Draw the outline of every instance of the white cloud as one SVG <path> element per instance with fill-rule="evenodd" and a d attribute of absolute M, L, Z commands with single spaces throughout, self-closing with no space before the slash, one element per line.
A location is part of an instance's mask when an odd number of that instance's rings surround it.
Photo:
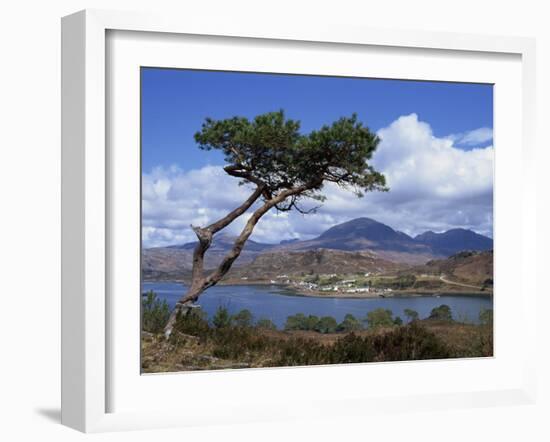
<path fill-rule="evenodd" d="M 486 127 L 482 127 L 470 131 L 458 134 L 453 134 L 447 137 L 459 145 L 470 146 L 478 146 L 482 144 L 493 140 L 493 129 Z"/>
<path fill-rule="evenodd" d="M 476 148 L 466 151 L 455 147 L 452 137 L 436 138 L 428 124 L 418 120 L 416 113 L 400 118 L 378 132 L 381 141 L 373 160 L 374 166 L 385 174 L 391 191 L 384 193 L 371 193 L 360 199 L 349 192 L 330 184 L 323 189 L 327 199 L 317 214 L 304 215 L 294 212 L 286 213 L 268 212 L 257 225 L 252 238 L 257 241 L 275 243 L 283 239 L 296 238 L 308 239 L 316 236 L 333 225 L 361 216 L 371 217 L 409 234 L 417 234 L 427 230 L 441 231 L 457 227 L 469 228 L 492 237 L 493 147 Z M 198 170 L 183 171 L 175 167 L 168 169 L 158 168 L 143 176 L 143 239 L 146 247 L 188 242 L 196 239 L 189 225 L 205 225 L 218 219 L 245 200 L 252 190 L 246 186 L 239 186 L 237 180 L 225 174 L 220 166 L 206 166 Z M 245 214 L 226 229 L 229 234 L 237 234 L 247 221 Z M 305 203 L 311 207 L 317 202 Z"/>
<path fill-rule="evenodd" d="M 430 126 L 426 123 L 419 121 L 416 113 L 398 118 L 388 127 L 380 130 L 378 134 L 382 140 L 374 159 L 375 167 L 383 171 L 393 192 L 413 199 L 420 197 L 443 198 L 460 198 L 466 195 L 470 196 L 492 191 L 493 181 L 493 161 L 494 151 L 492 146 L 465 151 L 455 147 L 450 139 L 434 137 Z"/>
<path fill-rule="evenodd" d="M 149 174 L 144 174 L 142 181 L 142 207 L 143 227 L 142 231 L 144 244 L 148 247 L 193 241 L 195 237 L 190 225 L 205 225 L 223 216 L 230 210 L 242 203 L 251 191 L 244 186 L 239 186 L 235 180 L 224 173 L 221 167 L 211 166 L 206 166 L 200 169 L 185 172 L 175 166 L 169 169 L 161 168 L 156 168 Z"/>

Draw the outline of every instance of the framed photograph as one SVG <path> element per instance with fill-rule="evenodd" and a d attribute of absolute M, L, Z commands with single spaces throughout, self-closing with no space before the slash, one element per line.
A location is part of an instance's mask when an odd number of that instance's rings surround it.
<path fill-rule="evenodd" d="M 529 174 L 534 160 L 534 42 L 530 39 L 315 26 L 297 29 L 256 23 L 224 23 L 102 11 L 85 11 L 63 18 L 62 351 L 62 422 L 85 432 L 254 421 L 332 415 L 362 415 L 382 409 L 388 412 L 532 402 L 535 394 L 534 340 L 535 324 L 528 306 L 535 302 L 535 205 L 533 193 L 510 178 Z"/>

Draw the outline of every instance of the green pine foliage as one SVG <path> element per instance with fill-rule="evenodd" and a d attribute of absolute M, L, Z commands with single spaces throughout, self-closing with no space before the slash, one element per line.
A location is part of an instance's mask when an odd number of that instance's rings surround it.
<path fill-rule="evenodd" d="M 226 306 L 219 306 L 214 314 L 212 319 L 212 323 L 216 329 L 231 327 L 232 323 L 232 318 Z"/>
<path fill-rule="evenodd" d="M 413 322 L 419 319 L 419 315 L 417 311 L 408 308 L 404 308 L 404 313 L 406 317 L 408 322 Z"/>
<path fill-rule="evenodd" d="M 429 319 L 442 321 L 453 321 L 451 308 L 448 305 L 444 304 L 439 306 L 432 309 L 430 315 L 429 314 Z"/>
<path fill-rule="evenodd" d="M 251 327 L 253 324 L 253 316 L 249 309 L 243 309 L 236 314 L 232 316 L 232 322 L 235 326 L 244 327 Z"/>
<path fill-rule="evenodd" d="M 321 190 L 326 181 L 337 183 L 340 187 L 351 189 L 359 198 L 366 192 L 388 190 L 384 176 L 373 168 L 369 163 L 380 141 L 377 135 L 360 122 L 356 114 L 341 118 L 331 124 L 306 134 L 300 133 L 300 121 L 286 118 L 284 110 L 259 115 L 251 120 L 243 117 L 235 117 L 222 120 L 206 119 L 201 129 L 194 137 L 200 148 L 206 150 L 221 150 L 228 165 L 225 172 L 249 182 L 262 183 L 267 187 L 264 197 L 272 196 L 283 190 L 304 186 L 304 192 L 296 195 L 286 208 L 290 210 L 302 198 L 310 198 L 320 201 L 326 199 Z"/>
<path fill-rule="evenodd" d="M 151 290 L 142 295 L 142 330 L 152 333 L 160 333 L 163 329 L 167 321 L 170 314 L 170 310 L 168 305 L 165 300 L 159 301 L 155 292 Z"/>
<path fill-rule="evenodd" d="M 360 320 L 357 319 L 354 315 L 350 314 L 346 314 L 343 321 L 338 325 L 337 330 L 339 332 L 346 332 L 358 331 L 363 329 L 363 325 Z"/>
<path fill-rule="evenodd" d="M 366 320 L 368 328 L 389 327 L 394 326 L 393 314 L 391 310 L 388 309 L 378 308 L 367 313 Z"/>

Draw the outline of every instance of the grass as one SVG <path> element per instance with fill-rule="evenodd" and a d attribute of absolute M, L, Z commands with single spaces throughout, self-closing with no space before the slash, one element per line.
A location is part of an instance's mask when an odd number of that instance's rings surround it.
<path fill-rule="evenodd" d="M 291 330 L 281 331 L 263 327 L 228 324 L 217 327 L 213 326 L 202 316 L 196 314 L 179 318 L 171 338 L 167 341 L 159 334 L 144 332 L 142 338 L 142 368 L 144 372 L 158 372 L 192 370 L 208 370 L 234 368 L 245 368 L 374 362 L 493 356 L 492 326 L 467 324 L 432 319 L 416 321 L 406 325 L 396 325 L 356 331 L 324 334 L 307 330 Z"/>

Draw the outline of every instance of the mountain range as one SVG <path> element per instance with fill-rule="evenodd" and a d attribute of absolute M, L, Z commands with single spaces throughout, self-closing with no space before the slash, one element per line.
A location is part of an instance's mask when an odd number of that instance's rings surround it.
<path fill-rule="evenodd" d="M 476 233 L 470 230 L 462 229 L 452 229 L 442 233 L 436 233 L 428 231 L 416 236 L 414 240 L 432 248 L 436 253 L 447 256 L 453 255 L 460 251 L 469 250 L 474 250 L 481 251 L 493 249 L 493 239 Z"/>
<path fill-rule="evenodd" d="M 234 267 L 246 266 L 277 269 L 278 272 L 284 272 L 285 266 L 291 268 L 315 265 L 315 259 L 322 259 L 323 266 L 335 273 L 342 266 L 378 266 L 385 269 L 391 268 L 393 264 L 421 265 L 433 259 L 444 258 L 465 250 L 476 251 L 492 250 L 493 246 L 493 239 L 466 229 L 453 229 L 440 233 L 429 231 L 413 237 L 370 218 L 362 217 L 331 227 L 316 238 L 308 240 L 284 240 L 277 244 L 267 244 L 248 240 Z M 196 242 L 157 248 L 144 249 L 142 255 L 142 270 L 144 278 L 149 279 L 175 277 L 184 277 L 191 269 L 193 252 Z M 214 268 L 233 245 L 234 237 L 224 234 L 217 234 L 205 257 L 205 268 Z M 326 251 L 320 254 L 311 253 L 314 251 Z"/>

